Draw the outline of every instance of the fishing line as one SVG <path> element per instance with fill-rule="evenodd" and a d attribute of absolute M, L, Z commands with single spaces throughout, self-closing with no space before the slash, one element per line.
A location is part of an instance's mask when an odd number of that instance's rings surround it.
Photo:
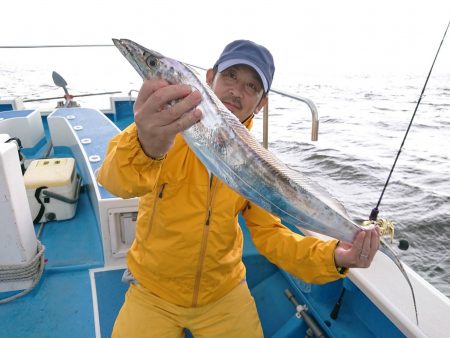
<path fill-rule="evenodd" d="M 384 195 L 386 189 L 388 185 L 393 172 L 405 142 L 419 106 L 425 90 L 436 60 L 440 51 L 442 45 L 445 39 L 448 29 L 450 25 L 450 20 L 446 29 L 432 64 L 418 100 L 416 106 L 409 124 L 400 147 L 398 151 L 392 167 L 389 174 L 380 196 L 377 204 L 375 208 L 371 212 L 370 217 L 369 215 L 369 220 L 376 222 L 379 211 L 379 206 Z"/>
<path fill-rule="evenodd" d="M 0 49 L 22 49 L 41 48 L 68 48 L 89 47 L 112 47 L 115 45 L 111 44 L 74 44 L 72 45 L 14 45 L 0 45 Z"/>

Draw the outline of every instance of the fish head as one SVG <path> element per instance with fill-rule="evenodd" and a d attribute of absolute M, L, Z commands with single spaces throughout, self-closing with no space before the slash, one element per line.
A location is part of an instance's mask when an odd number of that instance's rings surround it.
<path fill-rule="evenodd" d="M 115 45 L 141 76 L 144 79 L 162 79 L 166 80 L 170 83 L 180 83 L 181 72 L 177 71 L 181 64 L 177 61 L 169 58 L 157 52 L 144 47 L 133 41 L 125 39 L 112 39 Z"/>

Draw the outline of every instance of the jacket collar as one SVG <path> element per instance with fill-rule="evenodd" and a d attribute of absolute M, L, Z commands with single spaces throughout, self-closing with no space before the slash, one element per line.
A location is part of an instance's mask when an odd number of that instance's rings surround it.
<path fill-rule="evenodd" d="M 251 130 L 251 129 L 253 125 L 253 120 L 255 115 L 253 114 L 251 114 L 247 119 L 242 122 L 242 123 L 247 129 Z"/>

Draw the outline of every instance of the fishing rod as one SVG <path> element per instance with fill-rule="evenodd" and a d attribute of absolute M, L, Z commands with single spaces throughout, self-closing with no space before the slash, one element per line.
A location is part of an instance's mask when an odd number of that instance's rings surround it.
<path fill-rule="evenodd" d="M 450 25 L 450 21 L 449 21 L 431 66 L 415 108 L 401 144 L 396 156 L 394 162 L 384 186 L 376 206 L 371 212 L 369 218 L 369 222 L 377 222 L 377 219 L 379 211 L 379 206 L 380 204 L 395 167 L 411 127 L 419 106 L 427 85 L 429 79 L 431 75 L 435 63 L 440 51 L 442 45 L 447 33 L 448 29 Z M 413 288 L 411 283 L 402 266 L 401 262 L 399 261 L 400 266 L 399 267 L 406 279 L 408 283 L 411 290 L 414 305 L 416 321 L 417 325 L 419 325 L 417 305 Z M 409 243 L 405 240 L 401 240 L 399 244 L 399 249 L 405 250 L 409 247 Z M 392 237 L 393 231 L 392 233 L 393 228 L 388 230 Z M 385 221 L 381 219 L 382 223 Z M 386 248 L 390 248 L 387 245 Z M 392 222 L 390 225 L 392 226 Z"/>
<path fill-rule="evenodd" d="M 408 135 L 412 124 L 421 101 L 429 79 L 431 74 L 442 45 L 445 39 L 448 29 L 450 25 L 450 21 L 449 21 L 433 61 L 427 77 L 418 100 L 414 111 L 411 119 L 408 126 L 402 142 L 400 147 L 398 151 L 392 167 L 389 174 L 382 191 L 376 206 L 371 212 L 369 219 L 371 221 L 376 221 L 379 211 L 379 206 L 384 195 L 386 189 L 391 177 L 403 147 L 406 139 Z"/>

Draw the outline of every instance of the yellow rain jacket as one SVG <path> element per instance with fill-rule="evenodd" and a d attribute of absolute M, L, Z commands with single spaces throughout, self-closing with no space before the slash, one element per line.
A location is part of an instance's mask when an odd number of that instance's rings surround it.
<path fill-rule="evenodd" d="M 146 289 L 167 301 L 183 307 L 201 306 L 218 300 L 237 286 L 245 277 L 245 267 L 242 261 L 243 234 L 238 222 L 238 215 L 241 211 L 257 249 L 274 264 L 307 282 L 324 283 L 343 277 L 336 269 L 334 261 L 334 250 L 337 244 L 336 240 L 324 241 L 311 237 L 304 237 L 294 233 L 280 223 L 280 219 L 243 198 L 214 176 L 210 176 L 207 169 L 190 149 L 180 135 L 176 137 L 174 145 L 164 159 L 160 161 L 150 159 L 143 151 L 138 140 L 136 127 L 134 123 L 111 140 L 105 159 L 98 175 L 98 181 L 112 193 L 123 198 L 140 197 L 135 241 L 132 245 L 127 258 L 128 267 L 134 276 Z"/>

